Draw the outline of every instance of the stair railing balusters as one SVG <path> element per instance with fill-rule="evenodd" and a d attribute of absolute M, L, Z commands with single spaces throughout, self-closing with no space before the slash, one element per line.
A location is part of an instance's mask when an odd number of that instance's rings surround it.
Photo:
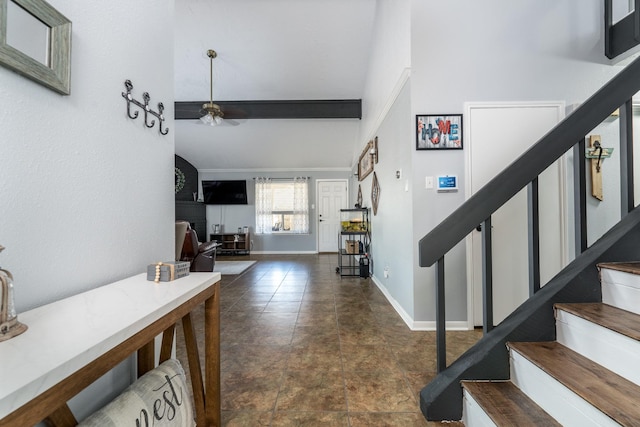
<path fill-rule="evenodd" d="M 604 45 L 605 49 L 605 55 L 608 59 L 613 57 L 613 51 L 611 39 L 611 36 L 613 24 L 613 0 L 605 0 L 604 5 L 604 9 L 605 41 Z"/>
<path fill-rule="evenodd" d="M 536 313 L 518 312 L 503 329 L 496 328 L 497 338 L 482 340 L 475 346 L 475 352 L 466 352 L 459 361 L 447 369 L 446 356 L 446 336 L 444 290 L 444 255 L 476 228 L 482 231 L 483 295 L 483 330 L 485 334 L 493 330 L 491 215 L 526 186 L 569 149 L 573 149 L 573 208 L 575 260 L 552 280 L 555 285 L 570 289 L 579 275 L 594 271 L 592 261 L 604 255 L 609 246 L 637 227 L 640 210 L 635 209 L 633 174 L 633 106 L 629 96 L 640 91 L 640 58 L 638 58 L 589 98 L 573 113 L 552 129 L 527 151 L 466 201 L 418 242 L 418 260 L 421 267 L 436 266 L 436 285 L 437 369 L 440 374 L 445 368 L 449 371 L 425 387 L 420 394 L 422 411 L 429 420 L 460 419 L 462 394 L 452 394 L 451 390 L 458 390 L 460 380 L 477 374 L 478 370 L 491 379 L 503 379 L 508 373 L 507 360 L 500 360 L 504 344 L 510 337 L 505 331 L 513 331 L 535 340 L 550 330 L 545 324 L 531 332 L 529 317 L 548 310 L 548 306 L 539 304 L 545 298 L 551 298 L 542 290 L 533 297 L 535 304 L 524 303 Z M 594 243 L 595 251 L 588 251 L 587 214 L 587 190 L 586 135 L 606 119 L 621 102 L 625 104 L 620 109 L 621 201 L 622 221 Z M 588 286 L 584 291 L 592 298 L 599 298 Z M 478 354 L 486 354 L 482 360 L 477 359 Z M 477 226 L 483 217 L 488 218 Z M 640 13 L 640 6 L 635 12 Z"/>
<path fill-rule="evenodd" d="M 446 360 L 446 326 L 445 303 L 444 254 L 436 263 L 436 340 L 437 362 L 437 373 L 441 372 L 446 369 L 447 365 Z"/>
<path fill-rule="evenodd" d="M 539 234 L 540 230 L 539 221 L 539 197 L 538 178 L 535 178 L 527 187 L 528 232 L 528 254 L 529 288 L 529 295 L 532 296 L 540 289 L 540 239 Z"/>
<path fill-rule="evenodd" d="M 634 5 L 633 9 L 628 11 L 629 13 L 615 23 L 613 21 L 613 0 L 604 0 L 604 30 L 605 36 L 604 51 L 606 58 L 613 59 L 635 47 L 640 43 L 640 0 L 633 0 Z"/>
<path fill-rule="evenodd" d="M 492 249 L 491 216 L 482 223 L 482 267 L 483 301 L 483 333 L 486 334 L 492 330 L 494 326 L 493 319 L 493 286 L 492 263 Z"/>
<path fill-rule="evenodd" d="M 573 146 L 573 174 L 574 196 L 574 230 L 575 258 L 587 249 L 587 232 L 586 209 L 586 166 L 585 162 L 586 144 L 586 139 L 584 137 Z"/>
<path fill-rule="evenodd" d="M 619 109 L 620 143 L 620 180 L 621 202 L 621 218 L 627 215 L 635 207 L 634 194 L 633 156 L 633 112 L 632 99 L 630 99 Z"/>

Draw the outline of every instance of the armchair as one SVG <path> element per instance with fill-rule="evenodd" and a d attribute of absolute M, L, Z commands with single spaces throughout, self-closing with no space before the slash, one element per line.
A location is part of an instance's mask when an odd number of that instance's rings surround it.
<path fill-rule="evenodd" d="M 190 261 L 190 272 L 212 272 L 215 264 L 215 258 L 217 246 L 217 242 L 209 242 L 199 243 L 196 231 L 190 227 L 189 223 L 187 223 L 187 228 L 184 234 L 184 241 L 180 257 L 181 261 Z M 182 223 L 186 221 L 178 221 Z M 176 239 L 179 237 L 176 234 Z"/>
<path fill-rule="evenodd" d="M 175 221 L 175 256 L 174 261 L 180 261 L 182 256 L 182 252 L 187 230 L 190 224 L 186 221 Z"/>

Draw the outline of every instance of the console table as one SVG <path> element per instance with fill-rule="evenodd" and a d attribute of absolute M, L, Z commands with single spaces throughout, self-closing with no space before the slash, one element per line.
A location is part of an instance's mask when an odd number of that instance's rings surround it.
<path fill-rule="evenodd" d="M 221 426 L 220 394 L 219 290 L 221 273 L 192 273 L 188 276 L 169 282 L 148 282 L 144 273 L 104 286 L 19 314 L 19 320 L 30 328 L 21 335 L 0 344 L 0 425 L 34 425 L 46 418 L 52 426 L 75 426 L 77 422 L 67 405 L 68 400 L 136 351 L 138 355 L 138 378 L 155 367 L 154 338 L 163 333 L 160 363 L 170 358 L 173 345 L 175 325 L 181 318 L 184 330 L 198 426 Z M 205 379 L 202 378 L 197 346 L 190 314 L 193 309 L 205 302 Z"/>

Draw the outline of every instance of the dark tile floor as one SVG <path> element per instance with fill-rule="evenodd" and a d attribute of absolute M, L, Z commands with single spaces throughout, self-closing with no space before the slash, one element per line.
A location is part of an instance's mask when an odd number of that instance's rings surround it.
<path fill-rule="evenodd" d="M 435 333 L 411 331 L 370 279 L 342 278 L 334 272 L 337 264 L 336 255 L 250 255 L 259 262 L 239 276 L 223 276 L 221 286 L 221 373 L 223 426 L 390 426 L 436 426 L 440 423 L 426 423 L 419 409 L 419 391 L 435 374 Z M 478 340 L 480 331 L 448 333 L 448 357 L 452 360 Z M 178 335 L 178 357 L 187 368 L 182 336 Z M 202 330 L 202 314 L 196 314 L 193 319 L 197 329 Z M 246 256 L 237 259 L 250 259 Z"/>

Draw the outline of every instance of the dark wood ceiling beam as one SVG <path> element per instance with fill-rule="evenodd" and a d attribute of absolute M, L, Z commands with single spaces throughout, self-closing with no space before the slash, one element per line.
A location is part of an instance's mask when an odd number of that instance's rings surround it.
<path fill-rule="evenodd" d="M 362 119 L 362 104 L 360 99 L 349 99 L 347 100 L 293 100 L 271 101 L 213 101 L 223 109 L 225 119 L 338 119 L 345 118 Z M 200 119 L 202 105 L 208 101 L 180 101 L 175 103 L 175 120 Z"/>

